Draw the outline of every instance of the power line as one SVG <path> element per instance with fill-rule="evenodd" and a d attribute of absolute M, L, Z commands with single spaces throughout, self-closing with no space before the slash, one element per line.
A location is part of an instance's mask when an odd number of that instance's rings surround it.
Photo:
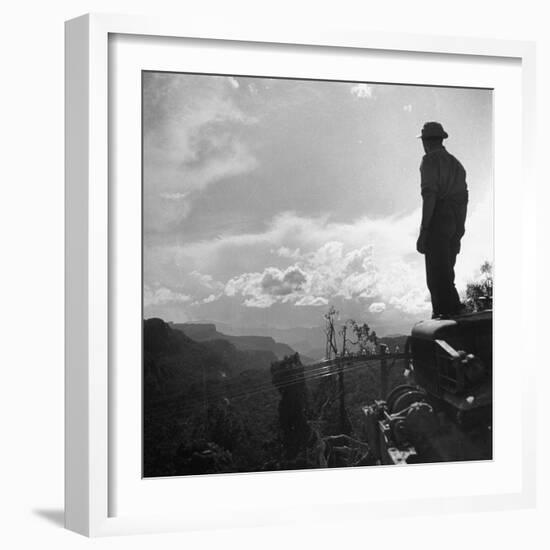
<path fill-rule="evenodd" d="M 221 398 L 232 400 L 236 400 L 245 397 L 250 397 L 262 393 L 287 388 L 303 381 L 304 383 L 313 381 L 338 374 L 340 370 L 334 370 L 327 372 L 309 372 L 308 375 L 298 376 L 279 384 L 268 383 L 259 385 L 244 391 L 233 394 L 222 391 L 210 394 L 202 399 L 200 397 L 189 400 L 181 407 L 176 408 L 180 414 L 198 409 L 206 398 L 213 402 Z M 370 357 L 354 365 L 344 364 L 345 370 L 349 372 L 362 368 L 374 359 Z M 391 365 L 385 368 L 391 369 L 395 364 L 396 360 L 402 358 L 402 354 L 389 354 L 383 357 L 389 357 L 394 359 Z M 314 371 L 320 371 L 327 368 L 326 366 L 319 369 L 314 369 Z M 174 401 L 178 398 L 174 396 Z"/>
<path fill-rule="evenodd" d="M 340 369 L 349 370 L 354 363 L 360 363 L 360 367 L 365 363 L 387 359 L 403 359 L 408 356 L 404 353 L 395 353 L 391 354 L 387 354 L 367 355 L 338 357 L 329 361 L 319 362 L 309 365 L 292 367 L 288 370 L 298 370 L 300 367 L 304 369 L 304 374 L 298 373 L 293 377 L 286 376 L 284 383 L 291 384 L 300 381 L 302 378 L 309 379 L 309 375 L 318 373 L 323 374 L 325 370 L 334 367 Z M 261 387 L 277 388 L 280 385 L 270 382 L 266 384 L 263 383 L 248 390 L 252 392 Z M 209 398 L 215 398 L 219 396 L 227 396 L 227 389 L 222 389 L 217 392 L 208 394 Z M 177 394 L 168 400 L 173 401 L 178 398 Z M 166 402 L 163 400 L 157 404 Z"/>
<path fill-rule="evenodd" d="M 304 373 L 298 373 L 294 376 L 285 376 L 284 386 L 272 382 L 260 384 L 247 389 L 246 393 L 253 393 L 257 390 L 263 390 L 264 388 L 270 390 L 288 386 L 303 380 L 315 379 L 317 374 L 325 374 L 325 371 L 333 367 L 340 367 L 345 360 L 344 368 L 349 369 L 349 360 L 340 359 L 336 361 L 334 360 L 329 363 L 319 363 L 309 366 L 309 368 L 304 368 Z M 216 392 L 208 394 L 209 399 L 214 399 L 218 397 L 227 397 L 229 388 L 222 388 Z M 360 357 L 362 363 L 378 360 L 376 356 Z M 298 370 L 299 367 L 294 367 L 288 370 Z M 175 396 L 169 400 L 173 401 L 179 397 Z M 315 368 L 315 365 L 322 365 Z M 327 374 L 332 374 L 332 372 L 327 372 Z M 198 402 L 198 398 L 193 398 L 196 399 Z M 353 358 L 356 360 L 359 358 Z"/>

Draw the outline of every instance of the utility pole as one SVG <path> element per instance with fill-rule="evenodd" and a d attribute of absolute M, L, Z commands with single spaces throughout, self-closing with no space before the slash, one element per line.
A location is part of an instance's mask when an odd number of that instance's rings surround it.
<path fill-rule="evenodd" d="M 326 350 L 325 355 L 327 360 L 331 360 L 333 356 L 337 357 L 338 353 L 336 344 L 336 340 L 334 322 L 334 318 L 338 312 L 332 306 L 329 310 L 329 312 L 324 315 L 326 322 L 325 335 L 326 333 Z"/>
<path fill-rule="evenodd" d="M 339 401 L 340 417 L 341 433 L 347 433 L 346 428 L 347 428 L 346 423 L 345 397 L 344 376 L 344 365 L 343 360 L 345 356 L 346 352 L 346 330 L 347 328 L 345 324 L 342 329 L 342 357 L 339 363 L 338 382 L 339 380 Z"/>
<path fill-rule="evenodd" d="M 326 359 L 330 360 L 334 357 L 338 373 L 339 412 L 341 433 L 347 434 L 351 433 L 351 425 L 349 421 L 345 407 L 344 365 L 347 341 L 347 327 L 345 324 L 339 333 L 344 337 L 340 355 L 338 352 L 336 337 L 336 332 L 334 324 L 334 318 L 339 314 L 332 306 L 325 315 L 326 324 L 325 333 L 327 338 L 326 343 Z"/>
<path fill-rule="evenodd" d="M 381 399 L 385 399 L 388 391 L 388 377 L 387 360 L 385 356 L 388 352 L 388 346 L 385 344 L 380 344 L 380 354 L 384 356 L 381 360 L 380 365 L 380 377 L 381 395 Z"/>
<path fill-rule="evenodd" d="M 342 350 L 338 365 L 339 404 L 340 426 L 341 433 L 349 435 L 351 432 L 351 424 L 349 420 L 345 406 L 345 394 L 344 373 L 345 359 L 348 352 L 347 347 L 348 340 L 347 339 L 347 326 L 345 323 L 341 330 L 342 340 Z"/>
<path fill-rule="evenodd" d="M 206 378 L 205 367 L 203 363 L 202 370 L 202 374 L 203 396 L 203 405 L 204 419 L 205 433 L 207 433 L 208 429 L 208 407 L 206 387 Z"/>

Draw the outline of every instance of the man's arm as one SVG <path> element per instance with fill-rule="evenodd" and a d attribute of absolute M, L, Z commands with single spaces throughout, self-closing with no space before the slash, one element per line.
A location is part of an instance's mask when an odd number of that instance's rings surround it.
<path fill-rule="evenodd" d="M 435 207 L 436 197 L 435 193 L 428 193 L 423 196 L 422 216 L 421 227 L 421 231 L 428 231 Z"/>
<path fill-rule="evenodd" d="M 422 217 L 419 237 L 417 241 L 417 251 L 422 254 L 425 254 L 426 242 L 431 221 L 434 212 L 437 195 L 439 176 L 439 169 L 437 164 L 427 156 L 425 156 L 420 167 L 421 177 L 421 190 L 423 203 L 422 208 Z"/>

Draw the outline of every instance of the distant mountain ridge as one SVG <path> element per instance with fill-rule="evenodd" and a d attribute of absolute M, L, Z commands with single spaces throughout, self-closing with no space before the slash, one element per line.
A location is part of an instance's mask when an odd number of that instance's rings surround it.
<path fill-rule="evenodd" d="M 285 329 L 265 326 L 260 326 L 255 328 L 245 327 L 234 328 L 229 324 L 215 321 L 214 323 L 219 330 L 230 335 L 231 337 L 240 335 L 247 331 L 256 331 L 263 336 L 271 336 L 277 341 L 285 343 L 295 351 L 299 353 L 304 363 L 312 362 L 322 360 L 325 355 L 325 330 L 323 326 L 305 327 L 298 326 Z M 402 333 L 396 332 L 389 332 L 384 335 L 385 330 L 377 324 L 371 327 L 378 333 L 380 343 L 385 343 L 393 351 L 398 344 L 401 350 L 404 348 L 404 342 L 411 330 L 406 330 Z"/>
<path fill-rule="evenodd" d="M 229 335 L 219 332 L 214 323 L 173 323 L 171 327 L 182 332 L 191 339 L 198 342 L 205 342 L 213 340 L 224 340 L 234 345 L 238 350 L 245 351 L 268 351 L 273 353 L 278 359 L 282 359 L 286 356 L 294 354 L 295 350 L 286 344 L 275 341 L 271 336 L 256 336 L 252 335 L 244 336 L 237 336 Z"/>
<path fill-rule="evenodd" d="M 240 350 L 232 343 L 220 338 L 199 342 L 158 318 L 144 319 L 143 328 L 144 368 L 144 386 L 146 398 L 156 399 L 184 391 L 191 395 L 201 392 L 205 380 L 210 384 L 239 375 L 247 370 L 255 370 L 269 373 L 270 365 L 278 359 L 271 350 Z"/>

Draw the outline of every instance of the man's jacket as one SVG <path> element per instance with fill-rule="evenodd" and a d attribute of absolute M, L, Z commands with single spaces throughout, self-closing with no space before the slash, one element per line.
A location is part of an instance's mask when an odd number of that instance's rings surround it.
<path fill-rule="evenodd" d="M 465 232 L 465 223 L 468 199 L 468 191 L 466 181 L 466 171 L 460 162 L 443 147 L 424 155 L 420 168 L 421 176 L 421 194 L 424 199 L 433 194 L 436 199 L 434 212 L 428 228 L 428 233 L 434 237 L 439 237 L 459 242 Z"/>

